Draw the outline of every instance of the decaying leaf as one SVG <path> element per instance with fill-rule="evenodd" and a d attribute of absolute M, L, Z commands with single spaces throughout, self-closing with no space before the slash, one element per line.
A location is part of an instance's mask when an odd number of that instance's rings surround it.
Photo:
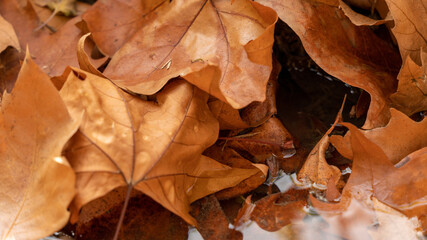
<path fill-rule="evenodd" d="M 397 40 L 401 56 L 403 61 L 406 61 L 408 55 L 417 65 L 421 66 L 420 52 L 422 48 L 427 49 L 427 9 L 425 0 L 385 0 L 394 19 L 395 25 L 392 29 L 392 31 Z"/>
<path fill-rule="evenodd" d="M 397 83 L 395 78 L 401 63 L 399 54 L 385 42 L 376 36 L 368 27 L 362 26 L 358 27 L 351 23 L 345 15 L 338 8 L 319 3 L 315 4 L 307 0 L 285 1 L 275 1 L 259 0 L 260 3 L 271 7 L 277 11 L 280 18 L 292 28 L 300 38 L 308 54 L 322 69 L 331 75 L 349 84 L 366 90 L 371 96 L 371 102 L 364 128 L 368 129 L 385 125 L 389 120 L 388 103 L 388 98 L 395 90 Z"/>
<path fill-rule="evenodd" d="M 351 130 L 351 145 L 353 153 L 353 166 L 352 173 L 346 185 L 343 190 L 341 199 L 339 203 L 324 203 L 311 196 L 312 205 L 331 223 L 338 224 L 337 230 L 346 229 L 348 224 L 355 225 L 355 219 L 363 219 L 357 216 L 364 212 L 364 221 L 360 223 L 360 234 L 368 235 L 367 228 L 373 221 L 373 208 L 371 198 L 373 196 L 382 202 L 400 211 L 409 217 L 417 216 L 418 218 L 425 219 L 427 211 L 426 206 L 426 202 L 427 190 L 424 188 L 427 183 L 427 178 L 424 174 L 426 165 L 425 166 L 427 146 L 409 155 L 407 161 L 399 168 L 395 167 L 380 147 L 366 138 L 362 132 L 352 125 L 347 123 L 341 123 Z M 358 210 L 352 209 L 352 204 L 354 206 L 359 205 Z M 343 221 L 340 224 L 338 220 Z"/>
<path fill-rule="evenodd" d="M 398 77 L 399 81 L 397 92 L 391 95 L 391 100 L 394 106 L 409 116 L 415 113 L 422 111 L 427 111 L 427 54 L 426 49 L 421 51 L 421 58 L 422 66 L 418 66 L 409 56 L 407 58 L 399 73 Z"/>
<path fill-rule="evenodd" d="M 156 97 L 156 101 L 146 101 L 126 93 L 117 87 L 108 80 L 74 68 L 61 90 L 61 94 L 72 114 L 82 110 L 86 113 L 78 133 L 72 140 L 67 155 L 77 175 L 77 195 L 73 203 L 73 221 L 77 219 L 79 209 L 86 203 L 109 192 L 118 186 L 128 186 L 128 193 L 134 188 L 146 194 L 169 210 L 180 216 L 189 223 L 196 224 L 188 212 L 190 203 L 200 198 L 225 188 L 234 186 L 243 180 L 259 172 L 259 169 L 246 169 L 230 168 L 202 155 L 203 150 L 215 142 L 218 132 L 218 123 L 210 112 L 206 103 L 208 95 L 182 80 L 178 80 L 166 86 Z"/>
<path fill-rule="evenodd" d="M 339 1 L 339 7 L 351 21 L 354 25 L 359 26 L 373 26 L 382 24 L 393 21 L 391 15 L 387 15 L 386 19 L 378 20 L 373 19 L 356 12 L 349 7 L 344 1 L 340 0 Z"/>
<path fill-rule="evenodd" d="M 344 99 L 341 107 L 336 117 L 335 121 L 332 125 L 316 145 L 310 153 L 301 169 L 298 174 L 298 179 L 303 182 L 314 183 L 323 186 L 327 186 L 328 182 L 332 180 L 334 184 L 337 184 L 341 176 L 341 171 L 335 166 L 328 164 L 325 157 L 326 151 L 329 146 L 329 135 L 333 130 L 338 122 L 342 119 L 342 112 L 344 107 L 345 99 Z"/>
<path fill-rule="evenodd" d="M 390 122 L 385 127 L 368 130 L 360 130 L 361 134 L 380 147 L 392 164 L 395 164 L 409 154 L 427 145 L 427 138 L 425 137 L 427 133 L 427 121 L 425 118 L 423 121 L 419 122 L 414 121 L 402 113 L 394 109 L 390 109 L 391 115 Z M 331 136 L 330 141 L 345 158 L 353 159 L 353 151 L 351 147 L 351 133 L 348 133 L 343 137 L 336 135 Z"/>
<path fill-rule="evenodd" d="M 170 79 L 181 76 L 201 89 L 226 102 L 235 108 L 242 108 L 254 101 L 264 101 L 266 85 L 271 71 L 272 60 L 271 51 L 273 44 L 274 25 L 277 19 L 277 14 L 271 9 L 247 0 L 239 0 L 230 5 L 230 1 L 216 0 L 209 0 L 187 1 L 173 1 L 167 6 L 160 5 L 147 16 L 147 20 L 144 25 L 139 27 L 113 56 L 104 74 L 121 87 L 137 93 L 146 94 L 153 94 L 160 90 Z M 141 24 L 139 20 L 146 10 L 141 7 L 136 9 L 140 15 L 134 19 L 135 24 Z M 84 18 L 92 32 L 100 30 L 91 29 L 91 21 L 99 21 L 103 19 L 88 19 L 89 12 Z M 123 20 L 119 17 L 114 24 L 120 24 Z M 94 32 L 94 37 L 96 44 L 100 45 Z M 107 11 L 106 17 L 111 18 Z M 157 15 L 153 20 L 152 15 Z M 95 12 L 100 10 L 91 10 Z"/>
<path fill-rule="evenodd" d="M 12 46 L 18 50 L 20 50 L 20 47 L 18 39 L 12 25 L 7 21 L 0 15 L 0 52 L 3 52 L 8 46 Z"/>
<path fill-rule="evenodd" d="M 75 175 L 65 158 L 61 156 L 62 149 L 65 144 L 78 128 L 79 121 L 74 121 L 70 116 L 56 89 L 50 81 L 49 77 L 39 69 L 37 65 L 32 61 L 28 51 L 12 93 L 3 95 L 0 117 L 0 239 L 39 239 L 61 229 L 68 221 L 70 213 L 66 210 L 74 195 Z"/>

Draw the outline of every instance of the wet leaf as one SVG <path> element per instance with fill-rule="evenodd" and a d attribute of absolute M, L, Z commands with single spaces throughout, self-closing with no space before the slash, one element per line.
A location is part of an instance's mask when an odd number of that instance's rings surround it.
<path fill-rule="evenodd" d="M 277 11 L 280 18 L 292 28 L 300 38 L 308 54 L 322 69 L 331 75 L 353 86 L 366 90 L 371 96 L 371 102 L 364 128 L 368 129 L 384 125 L 389 120 L 388 103 L 388 98 L 395 90 L 397 84 L 395 77 L 400 66 L 399 56 L 393 48 L 374 34 L 369 28 L 352 24 L 340 9 L 320 3 L 315 4 L 307 0 L 287 1 L 271 1 L 259 0 L 260 3 L 271 7 Z"/>
<path fill-rule="evenodd" d="M 391 118 L 389 123 L 385 127 L 368 130 L 360 130 L 361 134 L 380 147 L 392 164 L 395 164 L 409 154 L 427 145 L 427 140 L 425 137 L 427 133 L 427 121 L 425 118 L 423 121 L 419 122 L 414 121 L 402 113 L 394 109 L 391 109 Z M 354 159 L 353 152 L 351 146 L 351 133 L 343 137 L 335 135 L 331 136 L 330 140 L 331 142 L 343 156 L 349 159 Z M 406 129 L 403 132 L 402 129 Z"/>
<path fill-rule="evenodd" d="M 68 221 L 70 213 L 66 210 L 74 195 L 75 176 L 66 159 L 60 155 L 64 145 L 77 129 L 79 122 L 72 119 L 68 113 L 65 105 L 47 75 L 41 71 L 31 59 L 28 51 L 12 93 L 4 95 L 1 103 L 0 126 L 0 208 L 1 215 L 0 222 L 0 239 L 39 239 L 61 229 Z"/>
<path fill-rule="evenodd" d="M 170 79 L 181 76 L 201 89 L 226 102 L 234 108 L 242 108 L 254 101 L 264 101 L 266 85 L 271 71 L 271 52 L 273 41 L 274 25 L 278 17 L 271 9 L 247 0 L 236 1 L 232 4 L 228 1 L 214 0 L 182 1 L 173 1 L 167 6 L 160 5 L 151 13 L 147 15 L 147 21 L 135 31 L 117 52 L 113 56 L 104 74 L 121 87 L 140 94 L 153 94 L 160 90 Z M 141 24 L 139 20 L 144 14 L 146 8 L 138 7 L 137 11 L 140 15 L 134 19 L 135 24 Z M 91 21 L 99 21 L 103 19 L 89 19 L 84 17 L 91 31 L 99 31 L 91 28 Z M 118 17 L 117 24 L 128 20 Z M 101 47 L 95 36 L 95 42 Z M 108 18 L 112 17 L 106 12 Z"/>
<path fill-rule="evenodd" d="M 225 188 L 234 186 L 243 180 L 257 173 L 259 169 L 241 169 L 228 167 L 200 154 L 215 141 L 218 133 L 218 123 L 210 113 L 206 103 L 208 95 L 179 79 L 165 87 L 163 91 L 156 96 L 156 101 L 147 101 L 128 94 L 118 88 L 108 80 L 74 68 L 61 91 L 61 95 L 72 113 L 83 110 L 86 112 L 78 134 L 73 138 L 67 155 L 77 176 L 77 195 L 73 203 L 73 221 L 77 219 L 78 210 L 86 203 L 105 194 L 119 186 L 128 186 L 128 193 L 134 188 L 146 194 L 169 210 L 178 215 L 191 224 L 196 224 L 188 212 L 190 203 L 200 198 Z"/>

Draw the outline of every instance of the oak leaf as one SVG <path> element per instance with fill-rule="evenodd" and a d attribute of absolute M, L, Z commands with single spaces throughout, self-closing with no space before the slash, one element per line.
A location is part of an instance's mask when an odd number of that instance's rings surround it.
<path fill-rule="evenodd" d="M 308 54 L 321 68 L 329 74 L 353 86 L 366 90 L 371 96 L 371 102 L 364 128 L 368 129 L 383 125 L 388 122 L 389 116 L 388 97 L 396 90 L 396 76 L 401 63 L 399 54 L 388 44 L 375 35 L 367 26 L 356 26 L 346 17 L 342 11 L 335 7 L 319 3 L 313 3 L 307 0 L 285 1 L 275 1 L 259 0 L 260 3 L 271 7 L 277 11 L 280 18 L 291 27 L 300 38 Z"/>
<path fill-rule="evenodd" d="M 256 174 L 261 170 L 230 168 L 202 155 L 203 151 L 215 142 L 218 134 L 218 123 L 210 112 L 206 103 L 208 95 L 182 80 L 177 80 L 166 86 L 156 97 L 156 101 L 147 101 L 126 93 L 108 80 L 74 68 L 60 93 L 72 114 L 84 110 L 85 114 L 79 131 L 72 140 L 67 155 L 77 176 L 77 195 L 73 202 L 73 212 L 72 221 L 77 220 L 79 209 L 88 202 L 103 195 L 120 186 L 128 186 L 128 195 L 133 188 L 144 193 L 191 224 L 196 223 L 188 212 L 190 203 L 200 198 L 225 188 L 232 187 L 248 177 Z"/>
<path fill-rule="evenodd" d="M 414 121 L 402 113 L 394 109 L 390 109 L 391 115 L 390 122 L 384 127 L 368 130 L 360 130 L 361 134 L 380 147 L 392 164 L 396 164 L 403 158 L 409 154 L 427 145 L 427 138 L 425 137 L 427 133 L 427 121 L 425 118 L 423 121 L 419 122 Z M 340 154 L 349 159 L 353 159 L 353 151 L 351 147 L 351 140 L 350 134 L 347 133 L 344 137 L 336 135 L 330 136 L 330 142 L 336 147 Z"/>
<path fill-rule="evenodd" d="M 422 66 L 418 66 L 410 57 L 407 57 L 405 62 L 401 69 L 398 76 L 399 82 L 397 92 L 391 95 L 390 99 L 395 107 L 409 116 L 413 114 L 418 112 L 427 110 L 427 54 L 426 50 L 421 50 L 421 58 Z"/>
<path fill-rule="evenodd" d="M 406 61 L 408 55 L 417 65 L 421 65 L 420 52 L 421 48 L 427 48 L 427 9 L 425 0 L 413 0 L 409 1 L 405 0 L 385 0 L 389 8 L 395 22 L 395 26 L 391 29 L 398 42 L 400 53 L 403 61 Z"/>
<path fill-rule="evenodd" d="M 65 144 L 78 128 L 79 122 L 72 119 L 58 93 L 47 75 L 41 71 L 31 59 L 28 51 L 12 93 L 4 95 L 1 103 L 0 124 L 0 239 L 40 239 L 62 228 L 68 221 L 70 215 L 67 208 L 73 197 L 75 192 L 74 188 L 75 176 L 73 171 L 65 158 L 61 156 L 62 149 Z"/>
<path fill-rule="evenodd" d="M 138 4 L 136 14 L 132 13 L 133 20 L 130 25 L 139 27 L 135 30 L 130 30 L 133 34 L 126 34 L 128 38 L 121 48 L 114 54 L 104 74 L 121 87 L 137 93 L 146 94 L 153 94 L 160 90 L 170 79 L 181 76 L 196 86 L 236 108 L 242 108 L 254 101 L 264 101 L 266 85 L 271 70 L 272 60 L 271 52 L 273 44 L 274 25 L 278 17 L 273 10 L 248 0 L 237 0 L 232 5 L 229 1 L 217 0 L 207 0 L 187 1 L 179 0 L 172 2 L 166 6 L 162 4 L 157 6 L 146 16 L 147 20 L 143 24 L 140 20 L 146 13 L 147 9 Z M 92 21 L 101 21 L 105 18 L 111 18 L 110 12 L 104 12 L 101 18 L 96 18 L 92 16 L 100 12 L 102 6 L 113 6 L 109 3 L 97 5 L 83 17 L 94 35 L 95 42 L 100 46 L 97 36 L 106 31 L 108 36 L 111 32 L 111 20 L 109 28 L 103 27 L 99 29 L 90 28 L 95 25 Z M 127 16 L 123 18 L 118 17 L 113 25 L 120 25 L 129 20 Z M 125 11 L 114 14 L 126 15 L 130 8 Z M 119 32 L 126 30 L 123 28 L 118 28 Z M 117 3 L 118 7 L 124 5 Z"/>
<path fill-rule="evenodd" d="M 311 196 L 310 197 L 313 205 L 330 223 L 342 225 L 346 231 L 350 231 L 346 226 L 354 225 L 357 218 L 365 219 L 357 224 L 361 227 L 359 234 L 363 234 L 368 235 L 367 228 L 373 221 L 373 207 L 371 197 L 373 196 L 382 202 L 400 211 L 409 217 L 417 216 L 419 218 L 426 218 L 426 199 L 427 191 L 424 186 L 427 184 L 427 178 L 423 175 L 426 165 L 425 165 L 427 146 L 409 155 L 400 168 L 396 168 L 380 147 L 368 139 L 357 128 L 350 124 L 342 123 L 351 131 L 351 145 L 353 153 L 353 166 L 352 173 L 346 185 L 343 190 L 341 199 L 339 203 L 324 203 Z M 358 206 L 356 209 L 350 206 Z M 361 213 L 364 217 L 360 218 Z"/>

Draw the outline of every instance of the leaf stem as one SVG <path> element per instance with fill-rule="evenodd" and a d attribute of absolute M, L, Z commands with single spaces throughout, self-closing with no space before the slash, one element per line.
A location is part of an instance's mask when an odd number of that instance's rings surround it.
<path fill-rule="evenodd" d="M 119 221 L 117 225 L 113 240 L 117 240 L 119 235 L 120 230 L 123 223 L 124 218 L 127 208 L 130 198 L 131 190 L 132 192 L 133 187 L 130 183 L 128 186 L 128 187 L 125 200 L 124 203 L 120 216 Z"/>

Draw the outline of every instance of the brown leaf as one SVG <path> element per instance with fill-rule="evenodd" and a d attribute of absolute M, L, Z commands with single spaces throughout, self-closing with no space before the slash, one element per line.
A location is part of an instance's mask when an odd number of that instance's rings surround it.
<path fill-rule="evenodd" d="M 308 54 L 322 69 L 331 75 L 353 86 L 366 90 L 371 96 L 371 102 L 364 128 L 368 129 L 383 125 L 388 122 L 389 115 L 387 102 L 389 95 L 395 91 L 396 81 L 395 77 L 401 63 L 399 56 L 390 45 L 377 37 L 368 27 L 362 26 L 358 27 L 351 23 L 340 10 L 334 7 L 318 3 L 314 4 L 307 0 L 285 1 L 273 1 L 259 0 L 258 2 L 271 7 L 277 11 L 280 18 L 292 28 L 300 38 Z"/>
<path fill-rule="evenodd" d="M 75 26 L 75 23 L 79 22 L 81 18 L 77 17 L 67 22 L 60 30 L 53 34 L 51 34 L 47 29 L 41 29 L 38 31 L 33 31 L 37 28 L 39 21 L 36 13 L 30 2 L 25 6 L 21 6 L 17 0 L 13 0 L 9 1 L 0 1 L 0 14 L 2 14 L 5 19 L 12 23 L 18 37 L 21 46 L 25 46 L 28 45 L 35 62 L 40 66 L 42 70 L 51 76 L 56 76 L 62 74 L 64 70 L 68 65 L 77 66 L 77 58 L 75 52 L 76 46 L 81 34 L 80 29 Z"/>
<path fill-rule="evenodd" d="M 302 210 L 307 203 L 307 190 L 300 190 L 292 189 L 285 193 L 276 193 L 263 198 L 257 201 L 251 215 L 251 219 L 255 221 L 260 227 L 268 231 L 276 231 L 289 224 L 293 221 L 297 219 L 301 219 L 306 213 Z"/>
<path fill-rule="evenodd" d="M 0 15 L 0 52 L 2 52 L 9 46 L 11 46 L 15 48 L 20 51 L 20 47 L 18 39 L 12 25 L 7 21 Z"/>
<path fill-rule="evenodd" d="M 325 216 L 330 223 L 338 224 L 337 219 L 347 217 L 343 220 L 344 229 L 346 224 L 356 225 L 355 220 L 359 214 L 364 213 L 364 221 L 357 224 L 361 226 L 360 234 L 365 233 L 367 226 L 371 224 L 372 207 L 371 196 L 390 206 L 399 210 L 409 217 L 416 216 L 420 218 L 425 217 L 427 211 L 426 206 L 427 206 L 425 197 L 427 194 L 425 187 L 427 183 L 427 179 L 423 173 L 425 171 L 426 147 L 408 156 L 408 160 L 405 165 L 399 168 L 394 167 L 381 148 L 364 136 L 361 131 L 352 125 L 347 123 L 342 123 L 351 131 L 351 144 L 354 156 L 352 173 L 346 185 L 343 190 L 341 201 L 337 204 L 323 203 L 313 197 L 311 199 L 314 207 L 322 212 L 322 216 Z M 359 210 L 351 209 L 352 204 L 359 204 Z"/>
<path fill-rule="evenodd" d="M 399 82 L 397 92 L 391 95 L 390 99 L 395 107 L 409 116 L 413 114 L 418 112 L 427 110 L 427 76 L 426 78 L 427 70 L 427 48 L 421 51 L 421 58 L 422 66 L 418 66 L 410 57 L 407 57 L 405 62 L 400 71 L 398 76 Z"/>
<path fill-rule="evenodd" d="M 392 31 L 397 40 L 402 60 L 406 61 L 408 55 L 417 65 L 421 65 L 420 52 L 422 48 L 427 48 L 427 9 L 425 0 L 414 0 L 410 1 L 402 0 L 385 0 L 394 19 L 395 25 L 392 29 Z"/>
<path fill-rule="evenodd" d="M 265 163 L 266 159 L 273 155 L 279 159 L 285 159 L 295 154 L 295 148 L 293 144 L 293 139 L 290 133 L 283 125 L 279 119 L 275 117 L 271 117 L 270 119 L 260 126 L 249 131 L 242 135 L 238 135 L 239 132 L 234 132 L 230 133 L 230 137 L 220 137 L 219 140 L 225 140 L 227 145 L 228 146 L 238 151 L 243 151 L 250 154 L 251 158 L 247 158 L 253 162 L 258 163 Z"/>
<path fill-rule="evenodd" d="M 425 119 L 421 122 L 416 122 L 412 120 L 404 114 L 394 109 L 391 109 L 391 118 L 389 123 L 385 127 L 368 130 L 360 130 L 361 134 L 380 147 L 392 164 L 395 164 L 409 154 L 427 145 L 427 138 L 425 137 L 427 133 L 427 120 Z M 331 136 L 330 141 L 345 158 L 353 159 L 353 151 L 351 148 L 350 134 L 346 134 L 345 138 L 337 135 Z"/>
<path fill-rule="evenodd" d="M 277 19 L 275 12 L 268 8 L 248 0 L 235 1 L 232 5 L 229 1 L 219 0 L 206 0 L 188 1 L 178 0 L 171 3 L 167 6 L 160 6 L 147 16 L 147 21 L 140 27 L 136 31 L 114 55 L 104 73 L 108 77 L 121 87 L 137 93 L 146 94 L 153 94 L 160 90 L 170 79 L 181 76 L 201 89 L 226 102 L 234 108 L 242 108 L 254 101 L 264 101 L 266 85 L 271 69 L 274 26 Z M 144 8 L 138 7 L 137 11 L 138 15 L 137 19 L 146 12 Z M 84 16 L 91 32 L 100 31 L 89 26 L 94 25 Z M 122 23 L 120 16 L 115 24 Z M 92 19 L 92 21 L 99 21 L 103 19 Z M 100 44 L 95 36 L 95 43 Z M 137 20 L 134 24 L 142 24 Z M 152 15 L 157 15 L 153 20 Z M 106 13 L 108 18 L 112 17 Z"/>
<path fill-rule="evenodd" d="M 327 183 L 332 180 L 336 185 L 341 177 L 341 171 L 335 166 L 328 164 L 325 157 L 326 151 L 329 146 L 329 136 L 335 127 L 335 126 L 342 118 L 342 113 L 346 97 L 345 97 L 337 115 L 335 121 L 316 145 L 312 150 L 307 158 L 307 159 L 298 174 L 298 179 L 303 182 L 316 183 L 317 185 L 321 185 L 325 187 L 329 184 Z"/>
<path fill-rule="evenodd" d="M 248 160 L 244 158 L 234 150 L 228 147 L 223 148 L 223 147 L 216 144 L 205 150 L 203 154 L 223 164 L 234 168 L 251 169 L 257 169 L 261 170 L 256 174 L 246 179 L 233 187 L 222 190 L 216 193 L 215 196 L 220 200 L 224 199 L 228 199 L 242 195 L 248 192 L 253 190 L 262 184 L 263 184 L 267 176 L 268 169 L 266 165 L 260 164 L 253 164 Z"/>
<path fill-rule="evenodd" d="M 177 80 L 165 87 L 163 91 L 156 96 L 156 101 L 146 101 L 123 92 L 108 80 L 74 68 L 61 91 L 61 95 L 72 113 L 83 109 L 86 113 L 78 133 L 73 139 L 68 154 L 70 162 L 77 174 L 77 195 L 73 203 L 74 214 L 72 220 L 76 221 L 78 210 L 86 203 L 109 192 L 118 186 L 127 186 L 129 191 L 134 188 L 146 194 L 191 224 L 195 224 L 194 220 L 188 213 L 190 203 L 209 194 L 237 184 L 241 181 L 257 173 L 258 169 L 232 169 L 200 154 L 215 141 L 218 133 L 218 124 L 207 107 L 207 94 L 181 80 Z"/>
<path fill-rule="evenodd" d="M 46 74 L 42 72 L 32 60 L 28 51 L 15 86 L 10 94 L 5 94 L 1 104 L 0 123 L 0 208 L 1 215 L 0 222 L 0 239 L 40 239 L 60 229 L 68 222 L 69 216 L 67 208 L 74 195 L 75 175 L 65 158 L 60 156 L 62 149 L 65 144 L 78 128 L 79 122 L 71 119 L 64 104 L 55 88 Z"/>
<path fill-rule="evenodd" d="M 359 26 L 373 26 L 382 24 L 390 22 L 394 19 L 389 15 L 385 19 L 379 20 L 373 19 L 356 12 L 349 7 L 344 1 L 340 0 L 339 1 L 339 7 L 344 13 L 351 21 L 354 25 Z"/>

